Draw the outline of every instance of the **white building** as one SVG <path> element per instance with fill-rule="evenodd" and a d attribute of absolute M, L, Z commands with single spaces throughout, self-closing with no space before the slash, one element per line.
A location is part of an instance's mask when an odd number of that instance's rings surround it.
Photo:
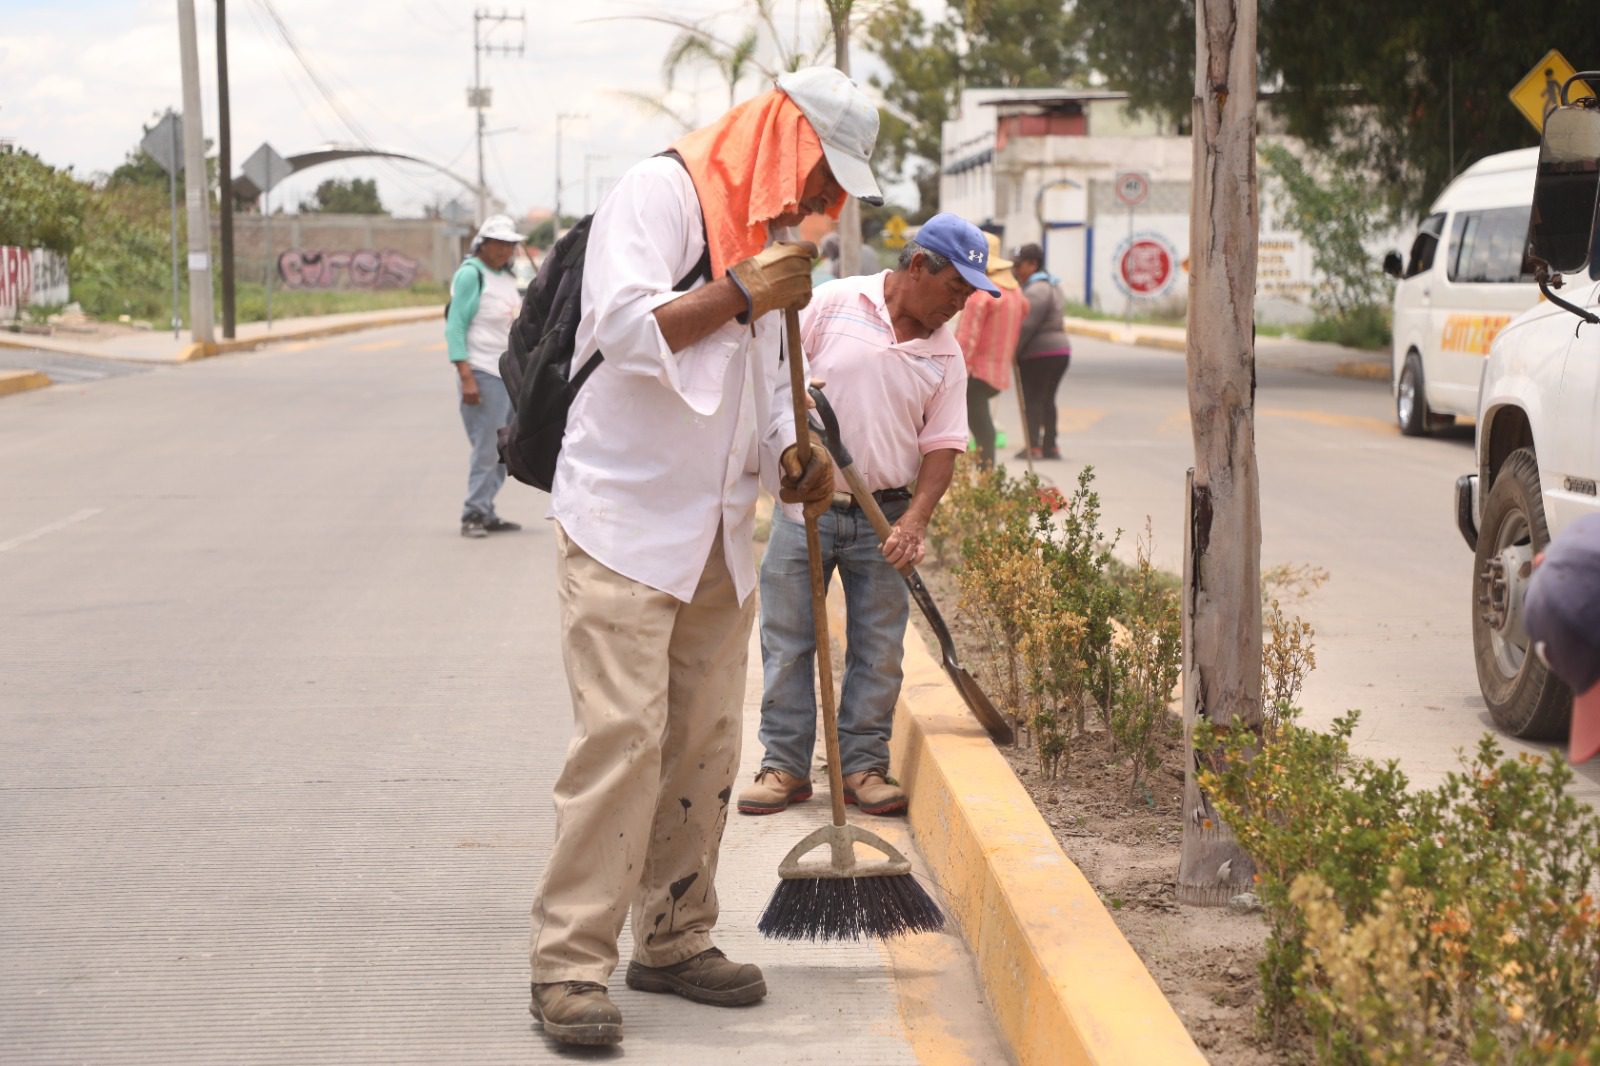
<path fill-rule="evenodd" d="M 943 125 L 940 207 L 1000 234 L 1007 250 L 1032 241 L 1044 247 L 1047 269 L 1060 277 L 1066 299 L 1112 313 L 1181 313 L 1185 305 L 1192 164 L 1191 138 L 1173 133 L 1156 118 L 1131 116 L 1124 93 L 1101 90 L 977 89 L 963 91 L 957 114 Z M 1298 322 L 1312 317 L 1309 299 L 1315 281 L 1309 249 L 1298 235 L 1283 228 L 1268 198 L 1262 203 L 1256 313 L 1264 322 Z"/>

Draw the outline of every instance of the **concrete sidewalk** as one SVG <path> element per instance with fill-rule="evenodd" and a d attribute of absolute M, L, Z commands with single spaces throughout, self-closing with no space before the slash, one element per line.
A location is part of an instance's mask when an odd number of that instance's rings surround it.
<path fill-rule="evenodd" d="M 9 398 L 0 427 L 0 459 L 9 475 L 0 526 L 0 880 L 0 1042 L 7 1064 L 476 1064 L 565 1062 L 528 1015 L 528 909 L 554 832 L 550 793 L 571 733 L 545 496 L 508 485 L 500 510 L 527 530 L 471 542 L 456 531 L 468 453 L 432 323 L 392 330 L 383 347 L 341 338 L 201 363 L 181 373 L 127 374 L 84 388 L 46 389 Z M 646 1063 L 959 1064 L 1014 1061 L 996 1033 L 971 955 L 958 933 L 834 947 L 766 942 L 754 930 L 784 852 L 827 816 L 824 790 L 781 817 L 730 819 L 717 885 L 724 903 L 717 941 L 734 957 L 763 965 L 772 994 L 759 1006 L 733 1012 L 630 991 L 612 979 L 628 1027 L 620 1058 Z M 752 642 L 741 787 L 755 767 L 760 660 Z M 903 843 L 906 823 L 873 818 L 873 827 Z"/>
<path fill-rule="evenodd" d="M 267 344 L 331 336 L 351 331 L 433 320 L 439 322 L 442 333 L 442 304 L 280 319 L 272 323 L 254 322 L 239 325 L 234 340 L 222 340 L 220 326 L 211 346 L 197 345 L 186 331 L 175 338 L 170 331 L 130 330 L 100 333 L 59 332 L 53 335 L 0 332 L 0 347 L 28 349 L 77 356 L 146 363 L 169 363 L 184 362 L 226 352 L 252 349 Z"/>
<path fill-rule="evenodd" d="M 1391 381 L 1391 359 L 1389 354 L 1284 336 L 1261 335 L 1256 338 L 1256 356 L 1259 365 L 1302 370 L 1368 380 Z M 1068 335 L 1082 335 L 1118 344 L 1158 349 L 1182 353 L 1188 344 L 1184 327 L 1131 324 L 1126 326 L 1116 321 L 1068 317 L 1064 321 Z"/>

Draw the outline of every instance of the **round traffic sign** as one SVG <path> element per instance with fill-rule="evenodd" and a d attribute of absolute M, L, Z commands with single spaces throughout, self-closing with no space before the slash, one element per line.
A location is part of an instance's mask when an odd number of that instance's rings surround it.
<path fill-rule="evenodd" d="M 1142 172 L 1127 171 L 1119 173 L 1114 180 L 1116 195 L 1122 203 L 1130 207 L 1143 203 L 1148 197 L 1150 190 L 1149 176 Z"/>
<path fill-rule="evenodd" d="M 1166 239 L 1154 234 L 1143 234 L 1126 243 L 1119 251 L 1116 262 L 1117 282 L 1129 295 L 1143 297 L 1159 296 L 1172 284 L 1176 271 L 1176 250 Z"/>

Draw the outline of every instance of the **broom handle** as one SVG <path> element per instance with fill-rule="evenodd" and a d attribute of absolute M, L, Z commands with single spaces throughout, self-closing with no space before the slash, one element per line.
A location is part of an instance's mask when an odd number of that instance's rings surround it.
<path fill-rule="evenodd" d="M 815 642 L 815 659 L 821 693 L 825 745 L 829 777 L 833 824 L 840 827 L 846 824 L 843 779 L 839 743 L 826 605 L 826 588 L 821 553 L 817 519 L 807 514 L 804 519 L 807 548 Z M 798 310 L 786 309 L 785 319 L 797 452 L 803 463 L 809 460 L 811 451 L 805 374 L 803 366 Z"/>
<path fill-rule="evenodd" d="M 1023 452 L 1029 473 L 1034 473 L 1032 453 L 1032 440 L 1022 379 L 1022 360 L 1016 359 L 1014 367 L 1014 380 L 1024 442 Z"/>

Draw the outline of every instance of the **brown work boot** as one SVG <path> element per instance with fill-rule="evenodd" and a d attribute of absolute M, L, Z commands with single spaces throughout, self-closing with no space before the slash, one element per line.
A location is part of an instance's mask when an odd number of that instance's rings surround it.
<path fill-rule="evenodd" d="M 745 815 L 763 815 L 783 812 L 790 804 L 809 800 L 813 794 L 812 782 L 773 767 L 763 767 L 757 772 L 753 785 L 740 793 L 738 800 L 738 811 Z"/>
<path fill-rule="evenodd" d="M 623 1040 L 622 1017 L 616 1006 L 610 1001 L 604 985 L 585 981 L 567 981 L 532 985 L 531 1013 L 540 1020 L 545 1031 L 557 1042 L 578 1045 L 614 1045 Z"/>
<path fill-rule="evenodd" d="M 711 948 L 680 963 L 666 967 L 649 967 L 637 961 L 630 962 L 625 978 L 627 986 L 638 991 L 672 993 L 699 1003 L 721 1006 L 740 1006 L 753 1003 L 764 997 L 767 991 L 761 971 L 754 964 L 737 964 L 727 959 L 719 949 Z"/>
<path fill-rule="evenodd" d="M 907 808 L 907 796 L 903 789 L 889 778 L 883 769 L 873 768 L 857 773 L 846 775 L 844 779 L 846 804 L 856 804 L 864 813 L 872 815 L 903 815 Z"/>

